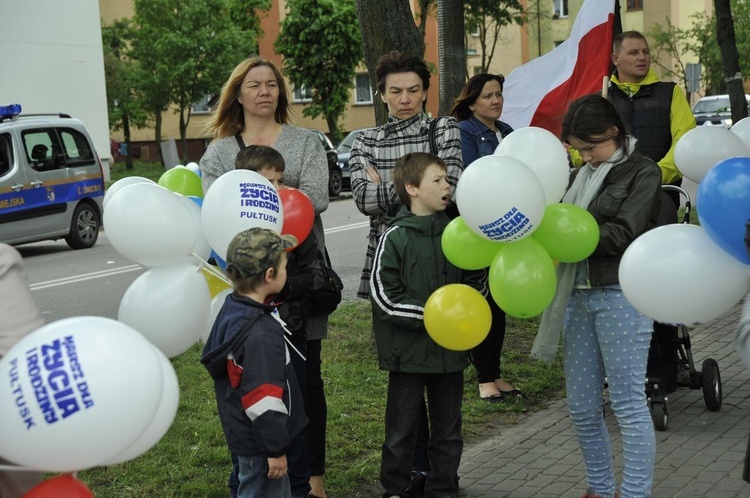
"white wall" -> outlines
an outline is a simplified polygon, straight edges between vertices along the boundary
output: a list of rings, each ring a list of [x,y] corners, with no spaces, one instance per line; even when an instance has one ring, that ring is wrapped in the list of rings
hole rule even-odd
[[[83,121],[87,127],[103,163],[107,178],[110,153],[109,142],[109,129],[99,10],[98,1],[92,0],[0,0],[0,105],[20,103],[24,113],[63,112]]]

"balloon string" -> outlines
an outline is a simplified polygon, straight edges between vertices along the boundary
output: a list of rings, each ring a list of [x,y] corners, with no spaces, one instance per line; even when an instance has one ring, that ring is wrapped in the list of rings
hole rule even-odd
[[[43,472],[43,470],[41,469],[11,465],[0,465],[0,470],[4,471],[23,472]]]
[[[202,263],[199,270],[204,268],[210,273],[229,285],[234,285],[222,272],[218,270],[212,265],[211,265],[205,260],[196,254],[191,252],[191,255],[198,259]]]

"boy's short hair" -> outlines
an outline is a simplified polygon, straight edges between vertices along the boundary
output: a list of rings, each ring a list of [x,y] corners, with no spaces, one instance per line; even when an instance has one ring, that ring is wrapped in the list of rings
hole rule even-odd
[[[437,164],[444,170],[448,169],[443,159],[436,155],[430,153],[420,152],[414,152],[408,153],[400,158],[395,165],[392,179],[394,187],[399,197],[404,204],[410,207],[411,199],[405,188],[407,184],[413,185],[418,187],[423,179],[426,170],[430,165]]]
[[[239,233],[231,241],[227,250],[227,275],[235,285],[235,289],[240,292],[245,292],[256,290],[259,285],[263,283],[266,270],[272,267],[277,273],[282,255],[286,249],[296,246],[298,242],[294,235],[280,235],[267,228],[254,227]]]
[[[243,169],[257,172],[263,169],[270,169],[274,171],[283,173],[285,169],[285,162],[281,153],[272,147],[261,145],[250,145],[240,150],[235,161],[235,169]]]

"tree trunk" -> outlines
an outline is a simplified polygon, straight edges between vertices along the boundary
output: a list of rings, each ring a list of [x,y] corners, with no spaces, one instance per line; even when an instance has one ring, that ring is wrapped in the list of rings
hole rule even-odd
[[[408,0],[356,0],[356,4],[360,28],[362,34],[364,58],[370,77],[372,87],[377,93],[377,82],[375,78],[375,66],[380,57],[386,53],[395,50],[420,55],[424,53],[424,43],[420,38]],[[387,108],[381,103],[380,94],[373,97],[376,102],[375,109],[376,124],[380,125],[386,122],[388,117]]]
[[[133,170],[133,153],[131,145],[131,134],[130,130],[129,117],[127,113],[123,113],[122,119],[123,127],[124,140],[126,145],[126,164],[125,166],[126,170]]]
[[[466,81],[466,56],[463,0],[440,0],[438,4],[438,55],[439,77],[439,115],[448,115],[453,101],[460,93]]]
[[[161,110],[155,114],[155,129],[154,127],[155,135],[156,149],[161,165],[165,168],[165,164],[162,152],[161,151],[161,140],[162,132],[161,134],[162,122],[162,114]]]
[[[735,37],[735,33],[730,4],[730,0],[714,0],[717,26],[717,39],[721,54],[723,68],[731,109],[732,122],[735,123],[748,115],[747,103],[745,99],[743,83]]]

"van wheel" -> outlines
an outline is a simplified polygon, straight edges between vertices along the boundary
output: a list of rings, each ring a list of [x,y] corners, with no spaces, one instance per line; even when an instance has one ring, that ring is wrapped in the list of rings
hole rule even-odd
[[[99,228],[99,218],[97,212],[89,205],[85,203],[81,203],[76,208],[72,217],[70,231],[68,235],[65,239],[69,246],[74,249],[82,249],[92,247],[96,242],[98,238]]]
[[[329,197],[336,197],[340,194],[342,187],[343,180],[341,171],[337,167],[329,171]]]

